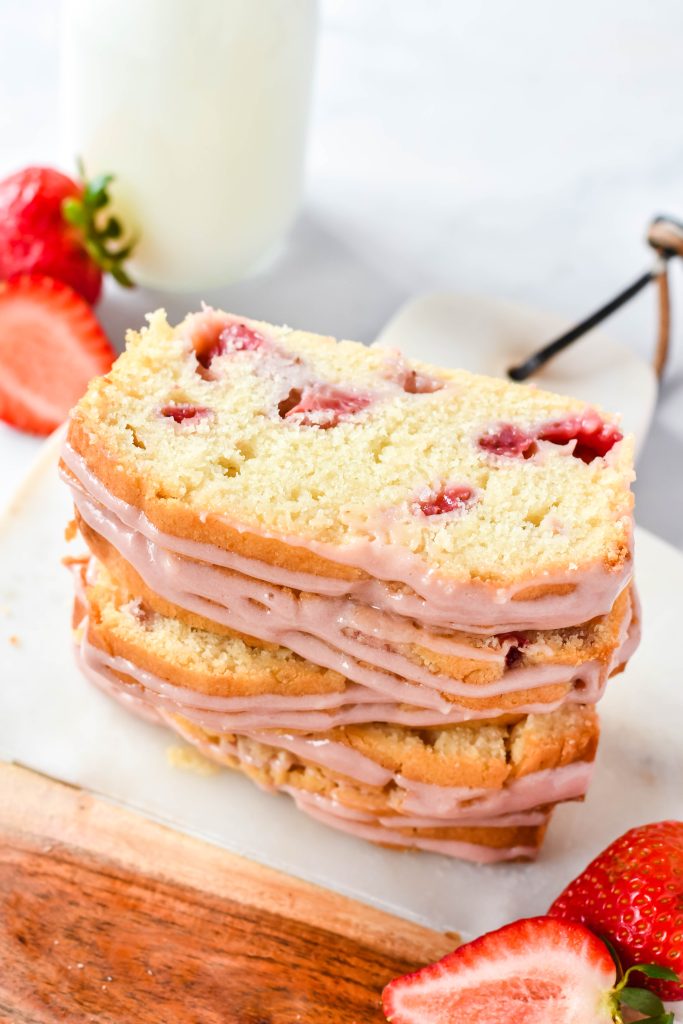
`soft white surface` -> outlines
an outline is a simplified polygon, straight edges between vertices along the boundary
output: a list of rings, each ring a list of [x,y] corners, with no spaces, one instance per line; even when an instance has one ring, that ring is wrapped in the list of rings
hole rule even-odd
[[[580,0],[564,5],[531,0],[455,3],[451,0],[322,0],[322,20],[306,205],[282,259],[256,278],[202,297],[236,311],[370,341],[399,306],[413,296],[432,290],[485,293],[578,319],[647,267],[650,257],[641,240],[649,217],[662,211],[683,216],[683,137],[679,129],[683,74],[683,4],[678,0]],[[60,4],[53,0],[0,2],[0,174],[29,162],[54,160],[58,152],[56,35]],[[675,349],[655,421],[639,467],[638,516],[642,525],[683,546],[683,347],[675,316]],[[99,310],[112,338],[120,342],[124,327],[139,324],[145,311],[165,302],[173,316],[181,316],[194,300],[143,291],[128,296],[112,286]],[[654,296],[646,293],[608,323],[609,334],[647,357],[652,349]],[[0,504],[9,496],[35,444],[0,428]],[[673,267],[674,301],[683,310],[680,267]]]
[[[437,927],[477,934],[519,916],[543,912],[567,882],[603,847],[630,826],[667,817],[683,818],[683,749],[679,741],[683,704],[677,649],[672,639],[680,628],[683,556],[642,530],[637,538],[639,581],[646,614],[644,643],[625,674],[612,682],[602,705],[604,733],[594,781],[586,804],[560,807],[538,864],[479,868],[432,855],[389,852],[326,828],[297,811],[288,797],[263,794],[247,780],[227,770],[207,778],[169,767],[166,750],[179,742],[166,730],[140,722],[84,681],[73,663],[69,625],[72,593],[70,575],[57,564],[67,549],[62,536],[69,509],[68,495],[56,476],[57,438],[43,452],[39,465],[0,528],[0,680],[0,758],[18,761],[139,809],[153,817],[280,868]]]

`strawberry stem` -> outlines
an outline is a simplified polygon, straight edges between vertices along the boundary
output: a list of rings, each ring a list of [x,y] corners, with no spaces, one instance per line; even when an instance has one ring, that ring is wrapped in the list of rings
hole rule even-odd
[[[78,167],[82,185],[82,195],[78,197],[67,197],[62,204],[62,213],[65,220],[81,232],[84,247],[92,260],[103,272],[111,274],[118,283],[125,287],[133,287],[134,283],[124,268],[124,262],[128,259],[137,243],[137,239],[133,238],[123,244],[112,246],[111,242],[119,240],[124,232],[118,217],[110,215],[103,220],[103,212],[110,202],[109,187],[115,177],[110,174],[99,175],[88,181],[82,161],[78,159]]]
[[[661,999],[653,993],[646,989],[634,987],[628,984],[630,977],[633,973],[643,974],[647,977],[677,982],[681,980],[675,971],[669,968],[657,965],[634,965],[623,973],[619,968],[620,980],[610,994],[610,1007],[614,1024],[623,1024],[622,1005],[647,1016],[640,1018],[639,1024],[674,1024],[674,1014],[666,1011]],[[618,967],[619,961],[612,947],[608,946]]]

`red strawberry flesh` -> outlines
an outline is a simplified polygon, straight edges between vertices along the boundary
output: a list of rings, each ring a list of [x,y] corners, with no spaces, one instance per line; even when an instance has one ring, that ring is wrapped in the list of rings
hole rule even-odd
[[[263,335],[242,321],[228,322],[218,320],[206,326],[212,328],[205,332],[205,336],[195,339],[195,348],[198,362],[205,368],[209,368],[214,359],[227,354],[245,351],[257,351],[266,347],[266,340]]]
[[[407,370],[400,379],[401,386],[406,393],[413,394],[420,394],[433,393],[443,389],[445,385],[445,381],[422,374],[414,370]]]
[[[284,419],[295,418],[298,425],[305,426],[316,426],[322,429],[333,427],[368,407],[372,401],[372,397],[366,394],[356,393],[328,384],[316,384],[304,388],[299,401],[284,413]]]
[[[590,412],[581,417],[574,417],[545,424],[536,435],[537,439],[563,445],[572,441],[576,442],[573,452],[574,456],[589,464],[597,457],[604,457],[624,435],[612,424],[605,422],[596,413]]]
[[[169,404],[163,407],[161,410],[163,416],[172,418],[176,423],[180,423],[189,419],[200,418],[208,414],[210,410],[205,407],[194,406],[190,404],[180,403],[178,404]]]
[[[605,1024],[612,1020],[608,997],[616,979],[615,965],[605,945],[588,929],[573,922],[557,922],[547,916],[515,922],[459,948],[435,964],[391,982],[383,992],[383,1011],[392,1024],[453,1024],[470,1021],[482,1024]]]
[[[222,331],[219,338],[219,343],[224,347],[224,351],[254,351],[262,348],[265,342],[264,336],[244,323],[232,323]]]
[[[65,419],[69,410],[81,396],[92,377],[107,372],[116,355],[88,304],[68,286],[46,277],[31,275],[0,284],[0,418],[21,429],[40,434],[49,433]]]
[[[481,449],[497,456],[530,458],[536,453],[536,441],[544,441],[563,446],[575,441],[571,454],[589,464],[597,457],[603,457],[624,437],[615,425],[605,422],[594,410],[588,410],[582,415],[549,422],[529,431],[523,430],[513,424],[505,423],[489,430],[479,437],[478,444]]]
[[[534,437],[512,424],[501,424],[497,429],[488,431],[479,438],[478,444],[483,450],[495,455],[510,457],[520,457],[533,445]]]
[[[439,515],[471,507],[475,497],[473,489],[466,485],[452,485],[441,490],[435,494],[417,502],[417,507],[426,516]]]
[[[528,638],[524,633],[518,632],[509,632],[498,634],[498,639],[503,645],[507,640],[511,644],[507,649],[505,656],[506,667],[510,669],[516,666],[523,658],[522,649],[528,645]]]
[[[548,913],[554,917],[582,922],[613,943],[625,969],[636,964],[653,963],[670,968],[680,974],[683,970],[683,822],[667,821],[633,828],[613,843],[588,866],[564,891],[553,904]],[[651,990],[665,1000],[683,1000],[683,984],[646,978],[638,974],[636,983]]]

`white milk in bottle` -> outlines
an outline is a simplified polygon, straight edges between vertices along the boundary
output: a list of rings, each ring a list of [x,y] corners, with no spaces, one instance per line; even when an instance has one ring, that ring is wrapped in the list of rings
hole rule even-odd
[[[66,0],[63,13],[61,94],[63,156],[73,164],[77,156],[83,159],[88,176],[111,171],[116,177],[113,192],[118,213],[140,237],[130,268],[134,278],[142,284],[169,290],[193,290],[224,285],[257,267],[277,246],[294,218],[300,200],[317,16],[317,0]]]

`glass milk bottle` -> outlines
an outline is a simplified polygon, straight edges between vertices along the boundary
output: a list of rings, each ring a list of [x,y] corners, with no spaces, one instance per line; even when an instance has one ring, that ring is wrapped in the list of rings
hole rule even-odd
[[[317,0],[68,0],[64,3],[61,63],[62,150],[65,162],[82,157],[88,177],[108,171],[117,176],[112,190],[119,215],[140,238],[130,269],[136,282],[168,290],[194,290],[224,285],[257,267],[275,250],[295,216],[300,198],[317,18]]]

